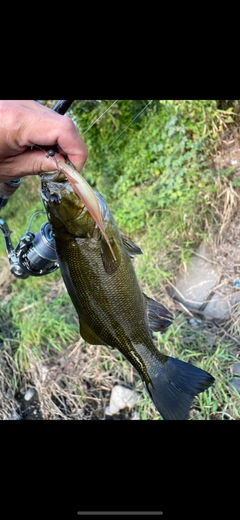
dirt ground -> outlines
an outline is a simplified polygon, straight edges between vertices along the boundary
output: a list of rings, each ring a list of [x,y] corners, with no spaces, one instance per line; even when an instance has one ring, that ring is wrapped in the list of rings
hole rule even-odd
[[[111,375],[111,366],[109,374],[103,381],[94,364],[94,359],[96,355],[96,346],[92,347],[92,364],[89,366],[89,349],[87,357],[83,341],[79,339],[77,343],[70,345],[64,353],[52,359],[48,357],[39,365],[29,350],[29,356],[31,371],[23,377],[17,368],[11,356],[11,347],[3,349],[0,341],[0,419],[7,420],[72,420],[76,419],[93,420],[110,420],[114,417],[107,417],[103,411],[109,401],[112,386],[119,381]],[[233,183],[225,186],[219,196],[219,204],[215,209],[220,226],[215,237],[215,257],[222,270],[221,282],[224,286],[230,299],[237,290],[240,272],[240,187],[234,187],[234,182],[240,174],[240,140],[237,134],[227,133],[221,141],[221,146],[212,158],[214,168],[219,171],[234,168],[229,177]],[[9,266],[8,259],[3,257],[0,261],[0,300],[11,298],[10,285],[15,278],[9,273]],[[220,325],[219,333],[222,337],[225,333],[230,337],[239,329],[240,313],[239,304],[231,305],[231,311],[225,323]],[[87,395],[81,412],[79,412],[79,399],[74,389],[77,384],[81,392]],[[126,409],[113,418],[117,420],[133,419],[133,413]],[[8,337],[11,333],[11,326],[0,318],[0,327],[4,336]],[[240,357],[240,345],[234,336],[233,341]],[[12,389],[9,385],[10,380],[16,381],[16,390]],[[105,352],[104,347],[100,347],[103,357]],[[114,357],[112,357],[112,366],[114,367]]]

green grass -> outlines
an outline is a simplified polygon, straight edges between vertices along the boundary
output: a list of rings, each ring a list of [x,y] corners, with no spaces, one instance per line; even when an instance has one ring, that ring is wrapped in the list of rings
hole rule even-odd
[[[192,254],[205,237],[211,239],[212,234],[219,226],[223,204],[219,194],[230,184],[231,168],[217,173],[209,168],[206,158],[217,138],[215,120],[216,108],[207,101],[195,106],[193,101],[169,106],[165,116],[162,101],[160,113],[157,105],[151,115],[145,114],[145,126],[139,131],[131,129],[127,144],[122,142],[121,154],[113,151],[106,156],[102,171],[87,172],[90,179],[96,178],[111,209],[124,234],[129,233],[131,237],[143,250],[144,254],[133,259],[139,282],[145,293],[161,302],[173,312],[175,319],[164,335],[155,334],[155,340],[160,352],[193,364],[211,373],[215,379],[214,385],[194,399],[190,420],[239,419],[240,413],[239,396],[228,388],[232,364],[238,361],[238,353],[233,350],[237,343],[212,324],[202,322],[198,327],[192,327],[186,315],[181,314],[167,293],[168,281],[173,281],[180,267],[187,264]],[[137,373],[119,352],[103,346],[91,346],[82,341],[78,347],[79,359],[73,372],[63,369],[61,374],[52,381],[46,392],[33,368],[33,359],[40,373],[42,364],[51,358],[57,365],[66,358],[72,359],[71,348],[79,338],[78,318],[69,297],[64,288],[59,270],[45,277],[9,281],[9,295],[0,301],[0,346],[12,359],[14,370],[5,373],[9,380],[9,386],[16,390],[25,380],[34,381],[45,400],[51,418],[55,417],[75,419],[91,413],[104,418],[104,408],[109,401],[112,386],[118,382],[129,385],[139,392],[139,399],[135,407],[141,420],[161,420]],[[40,177],[27,177],[22,180],[20,188],[0,213],[12,231],[11,239],[14,247],[25,232],[32,214],[43,209],[40,194]],[[36,215],[30,229],[35,233],[47,219],[45,214]],[[0,256],[6,256],[4,241],[0,235]],[[195,111],[199,115],[195,123]]]
[[[70,299],[63,286],[60,270],[46,277],[15,281],[12,286],[11,298],[1,303],[1,323],[0,341],[12,349],[13,360],[18,371],[23,374],[31,372],[29,353],[30,349],[37,363],[41,364],[47,356],[57,356],[64,352],[68,345],[77,341],[79,337],[79,330],[77,316]],[[175,312],[175,319],[164,335],[155,334],[155,339],[161,352],[193,364],[211,373],[215,379],[214,385],[194,399],[190,419],[202,420],[223,419],[229,418],[238,419],[240,414],[238,398],[229,388],[230,370],[232,364],[238,361],[237,357],[231,354],[232,341],[221,340],[216,330],[205,326],[193,328],[182,314]],[[171,212],[165,212],[162,219],[162,226],[150,220],[148,224],[148,233],[135,235],[134,240],[142,247],[144,254],[134,259],[134,263],[139,281],[144,292],[168,306],[168,301],[162,300],[166,295],[165,289],[168,280],[172,280],[180,264],[190,258],[193,249],[206,234],[200,229],[198,235],[194,235],[194,227],[186,224],[186,219],[176,206]],[[83,381],[88,381],[85,387],[78,378],[71,386],[72,405],[82,408],[87,401],[88,408],[97,403],[98,409],[106,403],[106,391],[109,399],[111,386],[117,382],[122,382],[139,391],[139,399],[135,406],[141,420],[161,420],[138,375],[121,353],[112,350],[107,347],[90,347],[84,343],[85,367],[82,374]],[[189,223],[193,219],[194,208],[189,206],[188,213]],[[210,213],[209,206],[205,212],[203,207],[202,217]],[[61,396],[57,393],[57,401],[61,402]],[[10,384],[16,388],[16,380]],[[170,226],[175,219],[176,227]]]
[[[55,275],[56,283],[48,282],[39,278],[33,278],[25,280],[18,280],[17,289],[10,301],[3,308],[5,314],[11,322],[11,327],[13,331],[13,336],[11,340],[13,343],[14,357],[17,362],[23,369],[26,364],[27,360],[26,350],[30,347],[36,358],[40,360],[42,351],[48,354],[55,350],[60,352],[70,343],[77,340],[79,333],[79,329],[72,304],[68,294],[64,291],[62,281],[59,273]],[[49,297],[49,293],[55,287],[55,283],[61,287],[62,293],[55,297]]]
[[[61,279],[54,273],[55,282],[36,279],[18,281],[18,289],[13,292],[11,300],[1,303],[1,319],[0,323],[2,331],[0,338],[5,346],[12,349],[12,356],[18,372],[31,374],[31,364],[29,360],[29,350],[31,351],[36,363],[42,364],[46,358],[50,356],[56,359],[65,352],[68,345],[77,341],[79,337],[79,332],[76,314],[66,292],[60,289]],[[240,410],[237,397],[228,387],[231,365],[239,360],[231,352],[232,343],[216,336],[216,330],[208,329],[208,326],[192,328],[183,314],[176,314],[176,318],[164,335],[154,333],[157,348],[163,353],[193,364],[211,373],[215,379],[214,385],[194,399],[190,419],[205,420],[216,419],[226,419],[230,413],[232,419],[238,419]],[[69,394],[75,407],[83,407],[86,403],[99,409],[106,404],[110,396],[110,388],[117,382],[123,382],[139,392],[139,399],[135,406],[141,420],[162,420],[148,395],[138,374],[120,352],[101,346],[90,346],[83,341],[81,349],[83,364],[72,380],[68,390],[64,389],[64,395]],[[57,394],[60,404],[62,391],[60,387]],[[54,297],[54,291],[59,293]]]
[[[158,348],[162,353],[175,357],[185,362],[190,363],[210,373],[215,379],[214,385],[194,398],[190,414],[190,420],[202,420],[225,419],[230,417],[233,419],[239,419],[240,415],[240,401],[237,393],[234,394],[229,388],[229,380],[231,377],[231,367],[234,362],[239,362],[238,357],[231,353],[232,343],[216,338],[216,344],[210,346],[207,344],[208,340],[213,338],[217,331],[199,328],[198,332],[194,332],[186,319],[183,315],[179,315],[164,335],[154,333],[157,342]],[[162,420],[152,403],[146,391],[142,387],[142,383],[138,379],[135,389],[141,389],[142,393],[137,403],[137,407],[141,420]]]
[[[197,414],[193,418],[204,420],[209,420],[217,413],[223,416],[227,408],[232,409],[232,417],[236,419],[239,418],[240,408],[237,409],[233,394],[229,389],[228,385],[231,374],[230,370],[233,363],[238,361],[237,355],[231,354],[232,342],[222,340],[217,334],[217,329],[212,329],[202,325],[196,332],[184,317],[180,315],[169,329],[167,338],[165,338],[159,338],[159,348],[163,345],[165,353],[177,357],[183,361],[193,364],[210,373],[215,379],[213,386],[206,391],[200,394],[195,399]]]

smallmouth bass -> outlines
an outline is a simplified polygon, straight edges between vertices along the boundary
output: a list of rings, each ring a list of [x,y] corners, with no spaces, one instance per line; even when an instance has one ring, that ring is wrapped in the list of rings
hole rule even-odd
[[[147,296],[141,291],[132,262],[132,256],[143,253],[132,241],[121,234],[113,217],[103,197],[95,191],[98,201],[105,231],[114,253],[114,258],[102,233],[83,203],[79,198],[62,172],[41,173],[41,189],[42,199],[52,228],[60,270],[70,297],[79,317],[80,333],[83,339],[90,344],[107,345],[118,349],[137,370],[157,410],[165,420],[184,420],[188,419],[192,398],[213,384],[214,378],[207,372],[190,364],[160,353],[152,338],[152,331],[162,331],[172,323],[172,316],[164,306]]]

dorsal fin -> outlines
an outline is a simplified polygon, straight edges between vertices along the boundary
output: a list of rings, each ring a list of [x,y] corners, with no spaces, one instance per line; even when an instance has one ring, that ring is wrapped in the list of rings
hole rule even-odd
[[[136,255],[141,254],[143,254],[143,251],[129,238],[123,235],[121,235],[122,240],[125,248],[130,257],[131,258],[132,258]]]

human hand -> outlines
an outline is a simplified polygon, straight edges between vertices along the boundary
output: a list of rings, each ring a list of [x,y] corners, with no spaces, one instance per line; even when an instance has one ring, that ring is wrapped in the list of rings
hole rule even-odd
[[[27,175],[34,175],[38,174],[42,171],[50,171],[56,168],[51,157],[47,158],[45,152],[38,148],[28,148],[35,145],[40,147],[57,145],[59,153],[54,153],[57,160],[63,159],[62,155],[67,155],[69,159],[74,165],[78,172],[82,170],[88,155],[87,148],[79,133],[77,128],[73,122],[69,117],[61,115],[33,100],[0,100],[0,181],[2,183],[17,179]]]

